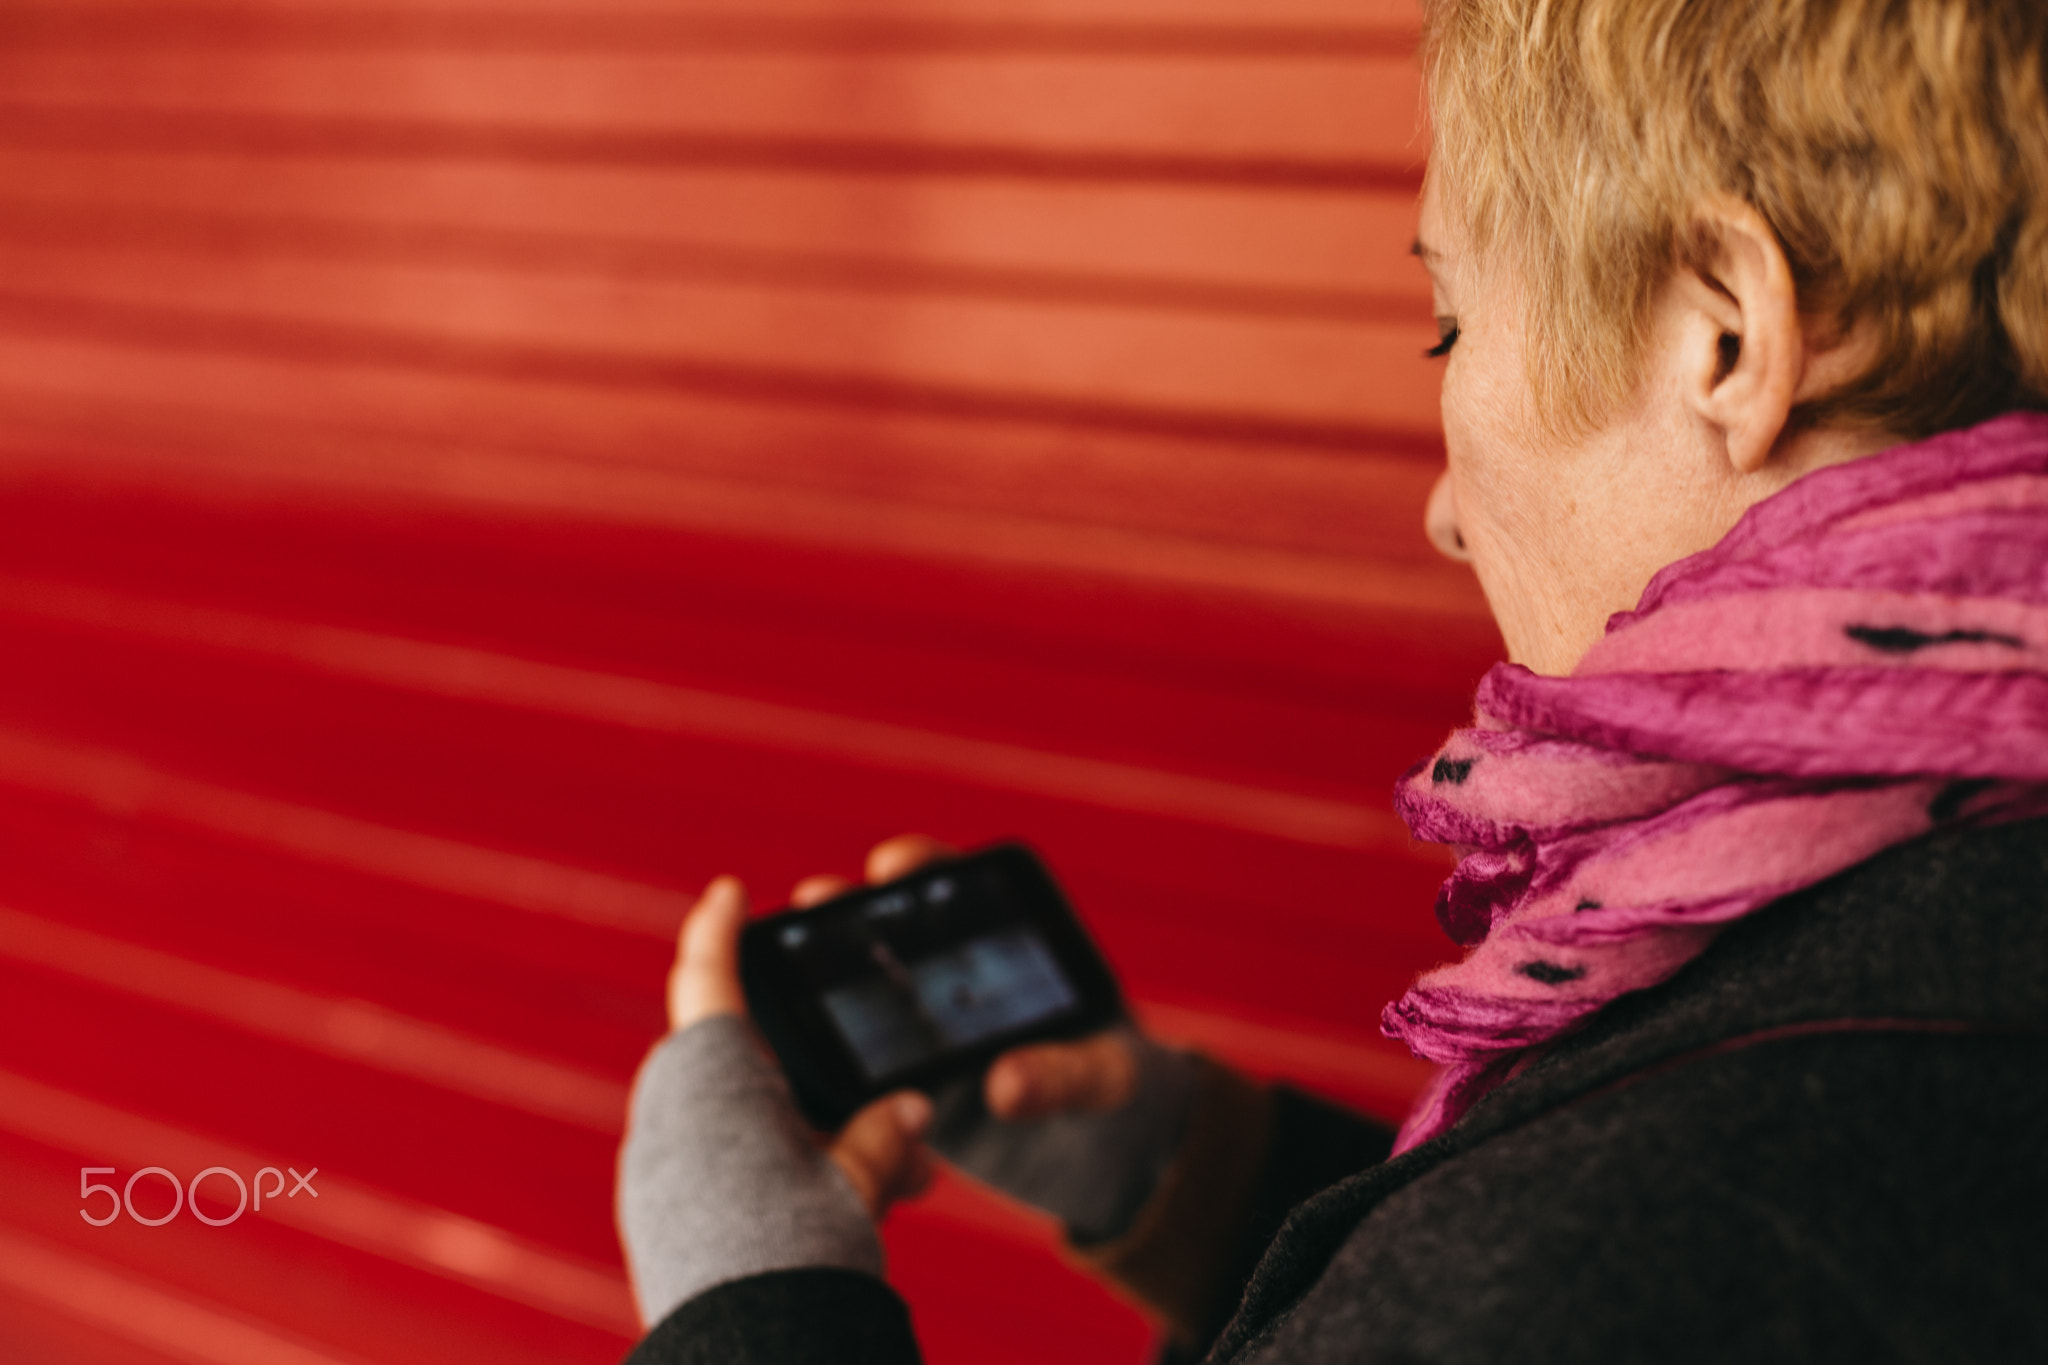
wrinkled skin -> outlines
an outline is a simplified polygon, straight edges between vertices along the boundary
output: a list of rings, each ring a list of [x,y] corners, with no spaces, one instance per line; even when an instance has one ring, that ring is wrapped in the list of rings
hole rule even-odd
[[[1790,409],[1853,374],[1866,348],[1860,333],[1816,341],[1824,332],[1799,316],[1789,268],[1775,238],[1752,210],[1726,201],[1703,205],[1702,216],[1717,227],[1722,249],[1706,271],[1675,274],[1655,300],[1635,390],[1588,431],[1561,435],[1539,419],[1526,369],[1522,281],[1508,262],[1474,257],[1432,177],[1423,197],[1417,253],[1431,274],[1440,333],[1455,338],[1446,355],[1441,403],[1448,464],[1430,499],[1425,528],[1441,552],[1472,564],[1513,659],[1540,673],[1567,674],[1601,633],[1608,615],[1631,608],[1658,569],[1716,543],[1750,507],[1807,472],[1894,444],[1886,432],[1786,431]]]

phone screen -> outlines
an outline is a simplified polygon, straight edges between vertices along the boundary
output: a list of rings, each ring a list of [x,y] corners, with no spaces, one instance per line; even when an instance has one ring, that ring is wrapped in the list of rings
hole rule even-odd
[[[749,925],[742,937],[742,971],[752,1015],[780,1059],[805,1115],[822,1128],[834,1127],[866,1100],[902,1085],[934,1089],[972,1071],[1006,1047],[1037,1039],[1076,1035],[1114,1022],[1123,1009],[1114,978],[1043,864],[1025,847],[1009,843],[934,865],[892,883],[854,890],[816,907],[773,914]]]
[[[825,1014],[869,1081],[884,1081],[951,1051],[1045,1022],[1078,1008],[1081,998],[1041,932],[1024,916],[1004,880],[971,868],[937,875],[919,884],[894,887],[828,918],[790,924],[780,929],[776,940],[800,976],[816,993]]]

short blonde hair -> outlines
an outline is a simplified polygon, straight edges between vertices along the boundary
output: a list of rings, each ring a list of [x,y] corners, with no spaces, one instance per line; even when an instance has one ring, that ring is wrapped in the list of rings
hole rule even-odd
[[[1564,429],[1592,422],[1633,388],[1653,299],[1673,270],[1699,260],[1699,207],[1726,194],[1751,204],[1777,234],[1790,263],[1802,313],[1821,325],[1871,324],[1878,357],[1864,375],[1797,414],[1809,423],[1869,425],[1915,438],[2048,398],[2048,0],[1427,0],[1425,53],[1434,138],[1432,175],[1474,250],[1507,252],[1526,278],[1528,353],[1539,410]]]

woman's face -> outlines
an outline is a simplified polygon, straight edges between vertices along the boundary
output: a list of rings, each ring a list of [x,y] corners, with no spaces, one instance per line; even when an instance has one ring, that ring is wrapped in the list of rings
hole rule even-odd
[[[1633,607],[1650,577],[1670,562],[1714,544],[1760,493],[1730,475],[1725,442],[1685,399],[1699,363],[1712,363],[1719,331],[1681,300],[1657,307],[1637,390],[1591,433],[1551,436],[1536,418],[1525,362],[1521,281],[1503,261],[1472,259],[1430,179],[1423,195],[1418,251],[1432,277],[1444,365],[1441,405],[1448,466],[1430,497],[1427,528],[1439,550],[1472,564],[1513,659],[1541,673],[1567,674],[1601,633],[1608,615]]]

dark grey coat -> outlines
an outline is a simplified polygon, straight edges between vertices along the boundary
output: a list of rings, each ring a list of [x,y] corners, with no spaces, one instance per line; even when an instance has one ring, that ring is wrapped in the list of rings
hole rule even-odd
[[[1265,1177],[1270,1220],[1247,1233],[1245,1298],[1209,1358],[1261,1362],[2048,1362],[2048,821],[1942,835],[1900,848],[1739,922],[1670,983],[1616,1002],[1433,1143],[1328,1183],[1349,1158],[1383,1152],[1384,1134],[1329,1109],[1289,1100]],[[795,1361],[908,1365],[918,1357],[903,1304],[883,1283],[848,1271],[787,1271],[721,1285],[681,1306],[634,1351],[632,1365],[794,1365]],[[1320,1188],[1270,1233],[1290,1190]]]

